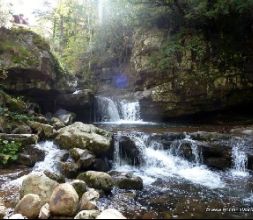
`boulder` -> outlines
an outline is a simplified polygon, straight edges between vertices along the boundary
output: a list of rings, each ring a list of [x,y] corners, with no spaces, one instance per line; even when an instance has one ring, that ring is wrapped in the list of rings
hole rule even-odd
[[[97,204],[98,199],[100,198],[100,194],[95,190],[93,189],[89,189],[89,191],[85,192],[82,197],[80,203],[80,210],[96,210],[98,209]]]
[[[0,139],[6,140],[9,141],[14,141],[20,143],[24,146],[29,145],[37,144],[38,140],[38,136],[33,134],[8,134],[0,133]]]
[[[77,161],[81,158],[82,154],[83,154],[87,151],[79,148],[72,148],[74,149],[70,149],[69,153],[70,151],[70,156],[76,161]]]
[[[18,164],[23,165],[30,167],[33,167],[37,162],[42,161],[44,160],[45,156],[45,152],[37,147],[36,145],[29,145],[24,147],[19,155],[19,157],[17,161]]]
[[[28,218],[34,219],[39,217],[39,215],[42,205],[43,205],[41,200],[39,196],[34,194],[27,194],[21,199],[15,208],[15,213],[22,214],[22,215],[27,217]]]
[[[65,124],[63,125],[68,125],[72,124],[76,116],[74,113],[67,111],[63,109],[60,109],[53,115],[57,118],[63,123]],[[66,101],[68,102],[71,100]]]
[[[55,189],[50,199],[49,206],[50,204],[50,212],[52,215],[59,216],[69,216],[71,217],[75,215],[77,211],[79,203],[79,197],[73,186],[67,183],[63,184],[62,184],[55,188]]]
[[[123,216],[120,212],[114,209],[107,209],[103,211],[96,219],[127,219],[127,218]]]
[[[143,180],[139,177],[132,175],[134,174],[128,173],[123,173],[112,171],[114,172],[110,172],[110,173],[112,176],[114,183],[117,187],[121,189],[132,190],[142,190],[143,188]]]
[[[41,209],[39,215],[39,219],[49,219],[50,217],[50,208],[48,203],[46,203]]]
[[[62,148],[67,149],[77,148],[86,149],[90,151],[96,155],[99,155],[104,154],[110,150],[111,146],[112,137],[111,133],[108,132],[104,130],[98,128],[93,125],[84,124],[80,122],[76,122],[76,123],[61,129],[58,132],[58,134],[55,140]]]
[[[92,171],[88,171],[84,173],[82,173],[76,178],[85,181],[89,187],[97,189],[100,189],[106,192],[110,192],[112,190],[113,186],[113,180],[111,176],[109,174],[101,172]]]
[[[53,137],[55,133],[54,130],[53,126],[49,125],[50,124],[45,124],[33,121],[30,121],[29,124],[31,128],[35,131],[38,136],[42,138],[49,139]]]
[[[74,162],[60,162],[60,169],[62,174],[66,177],[71,179],[75,178],[78,174],[79,168],[80,168],[78,164]]]
[[[62,128],[65,127],[65,124],[59,119],[55,117],[52,117],[51,119],[51,123],[53,127],[57,130]]]
[[[29,174],[23,181],[22,186],[20,192],[20,198],[22,199],[25,195],[30,194],[35,194],[39,196],[43,205],[46,203],[48,203],[52,194],[54,189],[59,185],[57,182],[50,179],[46,176],[43,174],[35,173],[37,174]]]
[[[81,197],[82,199],[82,195],[87,191],[87,186],[85,182],[81,180],[75,180],[69,183],[74,187],[74,188],[78,194],[80,199]]]
[[[130,139],[129,137],[125,136],[121,136],[119,140],[119,148],[120,156],[123,160],[128,162],[129,164],[134,166],[138,166],[143,162],[142,159],[141,153],[140,149],[136,146],[135,142]]]
[[[74,219],[96,219],[97,217],[100,213],[98,210],[86,210],[79,212],[75,217]]]
[[[12,131],[12,134],[32,134],[32,131],[30,127],[26,125],[21,125],[19,126]]]
[[[27,155],[27,154],[20,153],[18,157],[17,164],[22,165],[29,167],[33,167],[36,163],[36,161],[34,161],[31,155]]]
[[[94,160],[92,166],[91,165],[91,170],[102,172],[108,172],[111,168],[111,167],[107,158],[101,159],[98,158]]]
[[[79,167],[83,170],[86,170],[94,163],[95,157],[93,154],[91,154],[87,149],[81,156],[79,160],[78,159],[78,163]]]
[[[45,173],[44,174],[49,178],[59,183],[65,183],[65,177],[63,175],[51,172],[47,170],[43,172]]]

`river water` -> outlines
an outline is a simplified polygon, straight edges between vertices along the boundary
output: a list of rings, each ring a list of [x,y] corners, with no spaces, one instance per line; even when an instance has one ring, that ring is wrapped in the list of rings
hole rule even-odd
[[[129,218],[147,219],[148,218],[160,219],[177,218],[253,218],[253,176],[251,171],[247,169],[248,159],[245,151],[250,149],[252,146],[247,146],[244,137],[237,137],[231,141],[231,155],[233,163],[230,168],[221,171],[209,168],[202,161],[202,153],[197,146],[196,142],[189,135],[191,132],[202,131],[226,133],[232,128],[230,126],[216,125],[193,125],[171,124],[160,124],[152,122],[144,122],[140,116],[140,110],[138,102],[124,100],[116,101],[107,97],[98,97],[96,125],[114,133],[114,143],[113,170],[121,172],[129,172],[141,177],[144,183],[144,189],[141,191],[114,189],[111,195],[100,198],[99,205],[100,209],[109,208],[115,208],[119,210]],[[22,182],[23,176],[31,172],[42,172],[45,170],[49,170],[53,172],[58,172],[57,162],[65,152],[60,150],[54,143],[49,141],[40,143],[37,147],[44,150],[46,154],[44,162],[37,163],[33,169],[14,168],[0,171],[0,196],[6,200],[7,204],[11,209],[17,200],[19,187]],[[119,141],[121,137],[127,137],[134,142],[141,154],[142,162],[140,165],[136,166],[130,164],[121,157],[119,146]],[[167,135],[172,133],[183,134],[184,137],[171,143],[169,148],[165,147],[162,139],[151,139],[157,135]],[[181,145],[185,142],[190,143],[191,152],[193,156],[191,161],[186,159],[180,154]]]

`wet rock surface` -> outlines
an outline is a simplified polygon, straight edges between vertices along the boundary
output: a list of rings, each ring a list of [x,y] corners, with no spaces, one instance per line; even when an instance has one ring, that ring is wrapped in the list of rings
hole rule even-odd
[[[59,216],[70,216],[70,217],[75,215],[78,209],[79,197],[73,186],[67,183],[63,184],[62,184],[55,188],[50,199],[49,205],[50,207],[50,212],[52,215]]]
[[[59,185],[57,182],[50,179],[43,174],[29,174],[23,181],[22,186],[20,192],[20,198],[23,198],[25,195],[30,194],[35,194],[39,196],[42,202],[42,206],[43,205],[49,201],[54,189]]]
[[[108,132],[99,128],[98,128],[93,125],[84,124],[80,122],[76,122],[76,123],[61,129],[58,132],[58,134],[55,140],[62,148],[66,149],[77,148],[86,149],[90,151],[96,155],[102,155],[109,151],[111,147],[112,135]]]
[[[38,218],[39,216],[40,211],[43,204],[39,196],[34,194],[27,194],[21,199],[15,208],[15,213],[21,214],[26,217],[32,219]]]
[[[85,181],[89,187],[93,188],[98,189],[104,190],[105,192],[109,192],[112,190],[113,186],[113,180],[111,176],[109,174],[101,172],[91,171],[89,171],[84,173],[78,174],[80,175],[76,178]]]

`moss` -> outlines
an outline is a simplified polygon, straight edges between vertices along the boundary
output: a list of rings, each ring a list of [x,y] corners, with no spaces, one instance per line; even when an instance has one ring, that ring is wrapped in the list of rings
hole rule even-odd
[[[4,92],[0,90],[0,101],[1,107],[5,107],[9,109],[10,111],[19,112],[25,112],[27,108],[26,103],[22,101],[19,97],[16,98],[12,97]]]
[[[25,67],[37,66],[39,63],[39,59],[35,56],[34,52],[24,45],[17,42],[9,39],[5,39],[5,40],[0,42],[0,55],[3,55],[3,60],[7,60],[11,61],[12,65],[15,65],[13,66],[8,66],[8,68],[12,67],[16,67],[14,66],[17,65]]]

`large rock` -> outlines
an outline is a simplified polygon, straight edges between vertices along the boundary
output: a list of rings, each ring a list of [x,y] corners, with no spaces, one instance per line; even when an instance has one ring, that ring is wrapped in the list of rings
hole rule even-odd
[[[12,134],[32,134],[32,131],[30,127],[26,125],[21,125],[19,126],[12,131]]]
[[[87,149],[91,151],[93,153],[97,155],[104,154],[110,149],[111,145],[112,137],[111,133],[108,132],[104,130],[98,128],[93,125],[84,124],[80,122],[76,122],[76,123],[61,129],[58,132],[58,134],[55,140],[62,148],[67,149],[76,148]]]
[[[126,136],[121,136],[119,139],[119,148],[120,156],[123,160],[128,162],[129,164],[134,166],[138,166],[143,162],[140,149],[136,146],[135,142],[130,138]]]
[[[38,136],[42,138],[49,139],[53,137],[54,135],[54,130],[53,126],[49,125],[50,124],[45,124],[33,121],[30,121],[29,124],[31,128],[35,131]]]
[[[79,167],[84,171],[84,170],[88,170],[89,166],[90,168],[91,166],[94,162],[95,160],[95,156],[88,151],[84,152],[86,153],[83,153],[78,162]]]
[[[51,215],[60,216],[69,216],[71,217],[75,215],[78,209],[79,197],[73,186],[67,183],[59,185],[57,188],[56,187],[50,199],[50,204],[49,202],[50,208],[50,212],[53,214]]]
[[[3,87],[8,90],[10,90],[17,92],[28,91],[30,90],[45,91],[56,89],[57,90],[62,90],[67,87],[67,83],[63,84],[60,77],[64,78],[64,74],[57,61],[50,51],[50,47],[40,36],[29,30],[22,29],[8,30],[10,29],[0,28],[0,52],[1,68],[7,70],[7,76],[3,83]]]
[[[21,199],[15,208],[15,213],[22,214],[22,215],[27,217],[28,218],[34,219],[39,217],[39,214],[42,206],[42,202],[39,196],[34,194],[27,194]]]
[[[78,194],[80,199],[81,197],[82,199],[82,195],[87,191],[87,186],[85,182],[81,180],[75,180],[69,183],[74,187],[74,188]]]
[[[50,179],[43,174],[29,174],[23,181],[22,186],[20,192],[20,198],[23,198],[25,195],[30,194],[35,194],[41,197],[42,205],[49,202],[49,201],[54,189],[59,185],[58,183]]]
[[[75,219],[96,219],[97,217],[100,213],[98,210],[84,210],[80,212],[75,216],[74,220]]]
[[[65,127],[65,124],[59,119],[55,117],[52,117],[51,119],[51,123],[53,127],[57,130],[62,128]]]
[[[59,183],[65,183],[65,178],[64,176],[60,174],[54,173],[48,170],[47,170],[43,172],[45,173],[44,174],[49,178],[52,180],[53,180]]]
[[[59,109],[55,114],[55,117],[59,119],[63,124],[64,122],[64,125],[68,125],[72,124],[74,120],[76,117],[76,115],[74,113],[67,111],[63,109]],[[71,99],[68,99],[70,100],[66,101],[66,103],[70,103],[68,102],[71,101]]]
[[[42,161],[44,160],[45,156],[45,152],[37,147],[36,145],[28,145],[23,148],[19,155],[19,157],[17,161],[18,164],[23,165],[30,167],[33,167],[37,162]]]
[[[97,204],[98,199],[100,198],[100,194],[95,190],[93,189],[89,189],[88,191],[84,193],[80,201],[80,210],[96,210],[98,209]]]
[[[66,161],[68,162],[60,162],[60,169],[62,174],[68,178],[72,179],[76,177],[78,174],[78,172],[80,168],[78,164],[74,162],[68,161],[70,162]]]
[[[111,176],[109,174],[101,172],[89,171],[84,173],[83,173],[78,176],[77,179],[79,179],[85,181],[89,187],[93,188],[98,189],[104,190],[105,192],[109,192],[112,190],[113,186],[113,180]]]
[[[139,177],[132,175],[134,174],[129,173],[125,173],[115,172],[113,171],[109,173],[112,175],[114,183],[117,187],[121,189],[132,190],[142,190],[143,188],[143,180]]]
[[[88,151],[83,149],[78,148],[74,148],[69,151],[70,152],[70,156],[76,161],[77,161],[81,158],[82,154],[83,154]]]
[[[127,218],[123,216],[120,212],[114,209],[107,209],[103,211],[96,219],[127,219]]]

